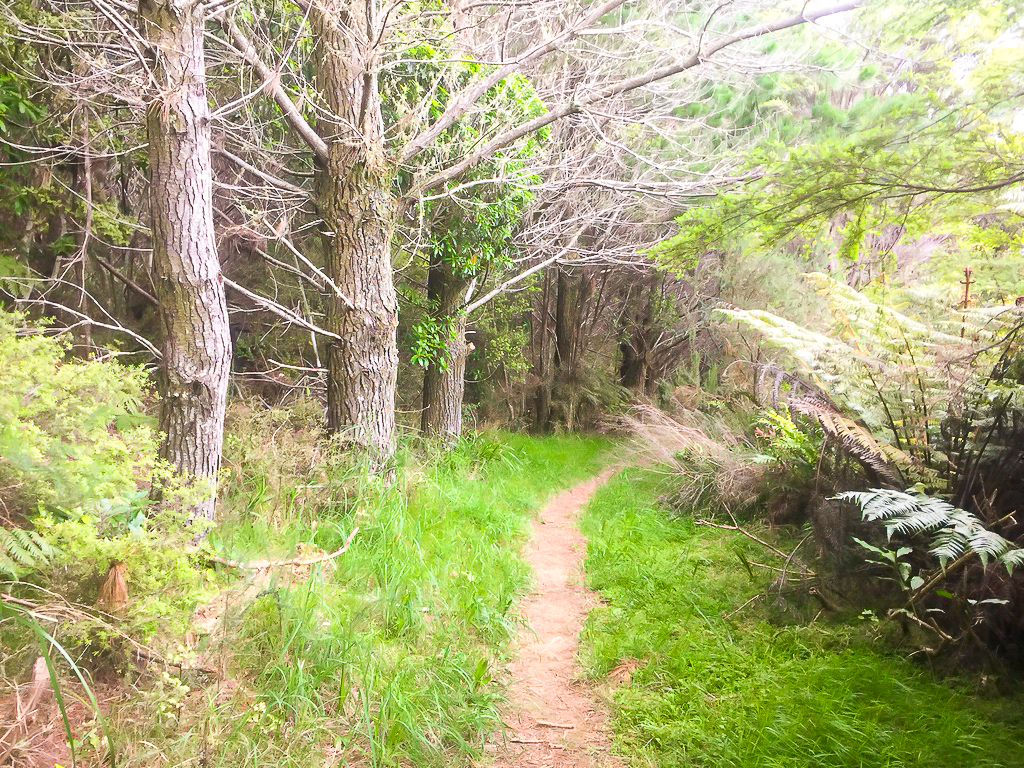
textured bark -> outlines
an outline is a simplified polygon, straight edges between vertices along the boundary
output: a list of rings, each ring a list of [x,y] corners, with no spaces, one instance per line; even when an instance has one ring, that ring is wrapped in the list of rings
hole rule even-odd
[[[461,291],[465,286],[465,282],[456,278],[444,264],[432,264],[428,276],[428,301],[435,310],[435,317],[442,323],[452,322],[454,326],[452,337],[445,352],[444,365],[433,363],[425,370],[423,385],[422,400],[421,429],[425,434],[438,437],[450,442],[457,440],[461,435],[462,425],[462,408],[465,386],[465,371],[468,346],[465,339],[466,323],[465,315],[460,312]]]
[[[210,149],[210,112],[206,93],[202,5],[174,0],[141,0],[139,7],[143,30],[157,57],[153,73],[162,90],[148,107],[146,119],[149,144],[150,195],[156,295],[165,332],[161,386],[163,397],[160,425],[165,437],[160,454],[182,473],[208,479],[215,493],[216,475],[220,467],[231,349],[225,294],[215,244],[212,209],[212,173]],[[215,494],[196,506],[194,516],[215,517]]]
[[[327,328],[342,338],[331,342],[327,355],[328,381],[328,425],[333,432],[345,432],[353,441],[370,449],[382,461],[394,454],[395,394],[398,364],[396,330],[399,316],[390,255],[397,213],[392,188],[395,166],[385,150],[374,46],[374,2],[358,3],[341,0],[326,0],[313,6],[313,27],[317,42],[315,67],[318,86],[333,116],[322,116],[319,131],[327,146],[327,159],[317,168],[314,197],[323,222],[328,273],[340,291],[327,296]]]

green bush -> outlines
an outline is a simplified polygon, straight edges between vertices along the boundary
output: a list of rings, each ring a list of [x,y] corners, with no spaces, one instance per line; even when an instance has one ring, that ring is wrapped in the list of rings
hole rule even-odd
[[[150,419],[140,411],[149,382],[145,371],[108,362],[67,361],[65,341],[45,334],[43,328],[25,326],[24,316],[0,312],[0,494],[9,514],[29,515],[40,508],[66,515],[110,519],[138,505],[140,484],[150,479],[157,462],[157,436]]]
[[[101,582],[115,562],[123,565],[130,592],[129,604],[118,607],[126,633],[149,640],[171,629],[181,635],[196,599],[201,578],[186,555],[196,531],[186,525],[189,492],[157,456],[158,439],[153,420],[141,410],[150,384],[146,371],[116,363],[69,359],[65,341],[27,323],[24,315],[0,312],[0,501],[10,529],[0,536],[0,576],[17,580],[4,588],[34,602],[49,603],[56,596],[88,606],[96,602]],[[52,629],[62,642],[95,646],[98,637],[94,623],[83,614]],[[149,484],[160,483],[165,503],[154,505],[149,499]]]

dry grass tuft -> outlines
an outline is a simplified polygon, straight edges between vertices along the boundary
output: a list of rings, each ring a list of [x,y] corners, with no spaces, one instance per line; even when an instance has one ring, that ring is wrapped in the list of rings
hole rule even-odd
[[[723,429],[714,419],[698,411],[683,409],[673,416],[650,404],[642,403],[636,405],[626,414],[614,418],[614,426],[632,436],[635,446],[647,460],[653,463],[675,463],[681,454],[702,456],[713,460],[727,455],[742,442],[736,435]]]
[[[669,414],[649,404],[638,404],[627,414],[617,418],[616,426],[632,436],[636,452],[649,463],[667,465],[686,479],[668,501],[677,509],[701,508],[711,511],[735,512],[756,503],[765,483],[766,465],[753,463],[755,452],[744,437],[724,424],[722,420],[696,410],[680,409],[675,414]]]

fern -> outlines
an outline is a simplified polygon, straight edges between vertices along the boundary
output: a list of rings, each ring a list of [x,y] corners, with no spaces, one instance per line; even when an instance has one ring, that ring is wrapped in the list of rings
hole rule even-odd
[[[988,529],[978,517],[941,499],[886,489],[873,489],[865,492],[847,492],[832,497],[836,500],[856,504],[861,510],[863,519],[870,522],[883,522],[890,540],[893,535],[908,536],[924,533],[932,533],[930,553],[939,559],[940,564],[944,570],[948,563],[972,553],[977,555],[985,567],[991,561],[1001,562],[1011,574],[1015,567],[1024,565],[1024,551],[1000,535]]]
[[[27,574],[43,568],[57,552],[44,538],[34,531],[16,528],[12,529],[0,528],[0,576],[12,579],[21,579]]]
[[[804,397],[790,401],[790,407],[793,411],[814,419],[828,436],[837,441],[843,451],[852,456],[874,472],[880,479],[895,484],[901,484],[903,477],[892,459],[899,458],[906,467],[914,463],[911,457],[876,440],[869,432],[853,421],[845,417],[834,407],[818,398],[812,397]]]
[[[811,273],[804,276],[828,302],[832,317],[831,327],[824,331],[807,328],[767,312],[721,306],[716,312],[719,317],[736,324],[740,335],[753,332],[760,338],[759,349],[774,349],[773,361],[807,383],[803,388],[790,384],[790,401],[802,390],[819,390],[838,413],[849,414],[871,434],[887,433],[895,454],[884,448],[886,458],[874,457],[882,468],[896,464],[902,470],[913,469],[913,480],[931,481],[928,470],[942,470],[947,464],[940,427],[952,410],[961,409],[970,384],[978,381],[978,371],[989,368],[1006,345],[999,340],[1014,317],[978,310],[965,311],[946,321],[926,322],[878,302],[823,274]],[[841,423],[833,422],[833,435],[852,448],[865,446],[857,430],[845,430]],[[776,375],[776,397],[782,380]]]

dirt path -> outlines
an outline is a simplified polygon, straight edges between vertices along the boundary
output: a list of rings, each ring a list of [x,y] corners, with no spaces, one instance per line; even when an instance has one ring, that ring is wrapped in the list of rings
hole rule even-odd
[[[580,509],[615,471],[607,470],[602,475],[554,499],[534,522],[532,539],[526,555],[537,576],[536,592],[524,602],[523,611],[529,625],[522,632],[520,657],[508,668],[512,676],[511,703],[514,710],[505,717],[511,731],[509,742],[499,751],[496,768],[618,768],[621,764],[610,755],[606,713],[583,678],[575,659],[581,627],[597,598],[583,586],[583,562],[587,543],[575,525]]]

